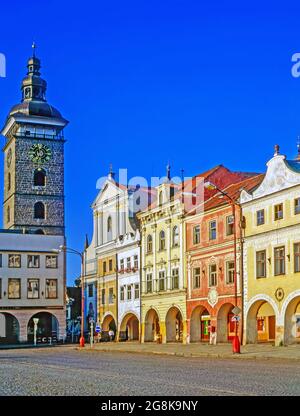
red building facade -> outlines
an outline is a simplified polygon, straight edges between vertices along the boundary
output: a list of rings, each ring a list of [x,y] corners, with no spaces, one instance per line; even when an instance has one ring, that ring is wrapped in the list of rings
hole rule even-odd
[[[186,245],[187,307],[187,329],[189,342],[205,342],[210,340],[210,332],[216,332],[216,342],[229,342],[235,334],[235,323],[232,319],[233,315],[232,310],[236,305],[242,310],[242,280],[240,259],[241,255],[240,237],[242,232],[241,223],[241,214],[238,206],[236,206],[235,221],[235,228],[234,226],[233,209],[228,198],[216,191],[212,196],[206,194],[201,212],[192,212],[186,216]],[[244,179],[241,173],[240,181],[230,177],[231,182],[236,182],[222,187],[216,185],[237,202],[241,189],[253,189],[262,181],[262,175],[255,175]],[[234,246],[234,235],[235,229],[237,241],[236,286],[235,283]],[[243,329],[238,325],[239,335]]]

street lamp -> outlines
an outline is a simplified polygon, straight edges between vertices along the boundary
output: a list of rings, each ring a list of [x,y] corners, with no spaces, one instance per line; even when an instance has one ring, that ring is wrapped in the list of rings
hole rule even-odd
[[[227,197],[231,205],[232,209],[233,222],[234,240],[234,281],[235,301],[235,305],[232,311],[233,311],[234,315],[238,315],[241,311],[237,304],[237,252],[236,245],[237,241],[236,222],[236,206],[240,207],[239,203],[235,200],[227,193],[219,188],[214,184],[208,181],[204,183],[204,188],[211,190],[216,190],[222,194],[223,196]],[[233,349],[233,353],[240,353],[240,342],[238,334],[237,321],[237,316],[235,319],[235,335],[233,338],[232,345]]]
[[[57,253],[61,252],[75,254],[81,257],[81,283],[82,287],[81,312],[81,336],[79,341],[80,345],[80,347],[84,347],[85,345],[84,332],[84,281],[83,264],[84,258],[83,253],[80,252],[72,248],[64,246],[65,245],[61,245],[60,244],[59,249],[54,249],[53,251]]]
[[[37,327],[39,320],[39,318],[33,318],[34,326],[34,344],[36,347],[37,343]]]

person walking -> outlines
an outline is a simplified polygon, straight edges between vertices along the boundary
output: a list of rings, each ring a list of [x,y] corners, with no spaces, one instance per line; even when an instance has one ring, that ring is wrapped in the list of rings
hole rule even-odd
[[[110,341],[113,341],[114,337],[114,331],[111,329],[110,329],[108,334],[109,334]]]
[[[211,325],[210,326],[210,337],[209,344],[212,345],[216,345],[216,341],[217,337],[216,330],[215,326]]]

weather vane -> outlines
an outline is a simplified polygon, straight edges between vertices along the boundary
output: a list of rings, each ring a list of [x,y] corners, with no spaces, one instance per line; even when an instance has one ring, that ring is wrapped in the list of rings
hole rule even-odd
[[[33,57],[35,57],[36,44],[34,41],[32,44],[33,53]]]

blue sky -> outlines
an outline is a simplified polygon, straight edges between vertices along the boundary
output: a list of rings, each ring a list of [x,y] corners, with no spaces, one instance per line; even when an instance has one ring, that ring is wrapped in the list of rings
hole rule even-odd
[[[42,60],[42,75],[48,82],[47,100],[59,109],[70,122],[66,130],[66,220],[68,245],[81,251],[86,234],[92,235],[92,218],[90,206],[97,193],[96,180],[106,174],[111,162],[114,168],[129,168],[129,176],[160,176],[165,174],[165,164],[170,160],[173,175],[179,175],[182,167],[188,177],[221,163],[234,170],[263,171],[276,143],[280,144],[282,152],[292,159],[296,153],[296,139],[300,132],[300,78],[291,77],[291,56],[300,50],[300,6],[295,2],[284,1],[284,7],[271,2],[252,1],[250,6],[242,5],[238,1],[137,1],[92,1],[80,2],[51,0],[40,2],[15,0],[13,4],[6,2],[0,8],[0,52],[7,56],[7,78],[0,78],[0,120],[3,124],[10,107],[20,101],[20,83],[26,72],[26,60],[30,56],[32,40],[37,43],[37,56]],[[79,274],[79,258],[69,255],[68,282],[72,283]],[[4,171],[1,158],[0,172]]]

